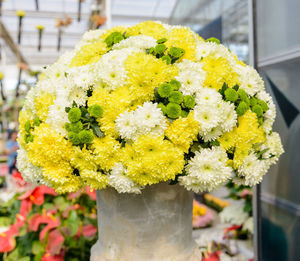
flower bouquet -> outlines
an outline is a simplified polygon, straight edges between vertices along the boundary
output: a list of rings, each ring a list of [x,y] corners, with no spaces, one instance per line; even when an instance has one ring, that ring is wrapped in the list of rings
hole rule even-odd
[[[205,40],[186,27],[168,25],[157,22],[148,21],[129,27],[118,26],[107,30],[96,30],[87,32],[73,50],[62,55],[56,63],[46,68],[36,86],[28,92],[24,106],[20,114],[20,128],[19,141],[21,148],[18,154],[18,165],[25,179],[52,187],[59,193],[76,191],[87,184],[92,188],[113,194],[124,193],[119,198],[137,200],[147,194],[150,198],[162,194],[165,201],[175,199],[178,194],[168,183],[187,190],[196,192],[213,190],[232,179],[235,183],[253,186],[261,181],[271,164],[275,163],[283,151],[279,135],[271,130],[275,116],[275,107],[270,95],[265,92],[263,81],[255,70],[242,62],[232,53],[215,39]],[[155,194],[153,190],[159,187],[164,191]],[[192,219],[192,207],[189,207],[190,217]],[[141,194],[138,198],[135,194]]]

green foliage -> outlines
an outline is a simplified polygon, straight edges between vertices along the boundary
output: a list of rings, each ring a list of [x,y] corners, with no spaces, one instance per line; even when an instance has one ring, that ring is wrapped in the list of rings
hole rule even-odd
[[[162,60],[166,62],[166,64],[171,64],[172,60],[170,56],[166,55],[164,55],[163,57],[162,55]]]
[[[184,95],[184,107],[190,109],[194,108],[195,104],[195,99],[194,97],[190,95],[186,95],[185,97]]]
[[[89,114],[93,117],[98,118],[102,117],[103,113],[103,111],[102,107],[96,104],[94,105],[93,105],[90,107],[88,109]]]
[[[26,122],[24,126],[25,131],[28,133],[29,133],[31,128],[31,124],[29,120],[27,121]]]
[[[71,143],[75,145],[79,145],[81,142],[80,137],[79,139],[79,134],[74,132],[69,132],[68,137]]]
[[[179,91],[172,91],[169,96],[168,98],[169,102],[178,103],[176,104],[181,104],[183,101],[183,96],[181,92]]]
[[[262,116],[263,112],[263,110],[261,106],[257,104],[258,105],[253,106],[252,109],[253,112],[256,113],[257,117],[258,117]]]
[[[34,120],[33,124],[35,125],[33,126],[39,126],[41,123],[40,119],[36,117]]]
[[[81,116],[81,110],[79,108],[75,107],[73,108],[71,108],[68,113],[68,118],[72,124],[73,123],[74,123],[80,120]]]
[[[244,90],[240,89],[239,88],[238,92],[237,92],[240,99],[242,101],[247,102],[245,103],[249,104],[249,99],[247,94]]]
[[[165,84],[161,84],[158,88],[157,91],[160,97],[165,98],[169,97],[172,91],[172,87],[171,84],[167,83],[163,83]]]
[[[160,103],[156,106],[161,109],[164,114],[166,114],[166,106],[162,103]]]
[[[125,39],[124,35],[123,35],[119,32],[114,32],[112,33],[104,40],[107,45],[107,47],[111,47],[115,44],[118,43],[124,39]]]
[[[231,88],[227,88],[224,93],[225,96],[225,100],[228,101],[233,102],[233,103],[238,99],[238,95],[237,91]]]
[[[189,112],[185,110],[182,110],[181,113],[181,117],[185,117],[184,118],[188,116]]]
[[[178,59],[184,55],[185,54],[185,50],[181,48],[175,47],[171,47],[169,50],[168,55],[172,58],[177,60]]]
[[[70,212],[66,223],[70,230],[70,235],[71,237],[76,235],[77,232],[80,224],[80,220],[78,216],[76,211],[74,210],[70,211]]]
[[[269,109],[269,108],[266,102],[261,100],[258,100],[258,105],[260,105],[264,113],[265,112]]]
[[[239,102],[241,103],[237,106],[236,111],[238,115],[238,116],[242,116],[249,108],[249,106],[246,102],[242,101],[243,102]]]
[[[164,44],[157,44],[154,49],[155,54],[158,55],[156,54],[161,55],[162,55],[167,48]]]
[[[174,119],[178,118],[181,114],[181,109],[180,105],[179,105],[175,103],[169,103],[166,107],[166,113],[169,118]]]
[[[80,131],[78,135],[81,143],[84,144],[91,144],[93,142],[94,136],[92,132],[87,130],[84,130]]]
[[[168,40],[165,38],[161,38],[160,40],[159,38],[156,42],[157,44],[161,44],[166,42]]]
[[[176,91],[180,89],[181,85],[181,83],[175,79],[172,79],[170,82],[171,86],[173,91]]]
[[[78,133],[83,129],[83,125],[82,122],[79,121],[71,124],[70,123],[70,128],[71,130],[69,131],[73,132]]]
[[[207,39],[204,41],[209,42],[213,42],[219,44],[220,44],[220,40],[214,37],[212,37]]]

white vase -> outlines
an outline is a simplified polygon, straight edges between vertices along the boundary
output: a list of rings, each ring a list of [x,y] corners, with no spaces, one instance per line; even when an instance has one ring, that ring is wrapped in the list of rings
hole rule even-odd
[[[98,228],[99,238],[96,244],[92,248],[90,261],[197,261],[201,260],[201,255],[192,237],[192,207],[193,193],[187,191],[182,187],[178,185],[169,185],[165,183],[158,184],[146,187],[140,195],[132,194],[119,194],[114,189],[110,188],[97,192],[98,220]]]

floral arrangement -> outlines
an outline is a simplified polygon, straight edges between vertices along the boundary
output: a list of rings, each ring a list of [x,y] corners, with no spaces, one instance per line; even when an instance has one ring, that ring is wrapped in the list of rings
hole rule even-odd
[[[48,261],[79,260],[85,260],[89,259],[90,249],[97,239],[97,227],[95,193],[88,189],[64,195],[57,195],[54,190],[43,185],[41,185],[21,193],[17,193],[6,202],[1,202],[0,213],[0,259],[6,261],[20,260],[25,261],[35,260]],[[15,183],[19,183],[22,179],[17,175],[12,178],[16,179]]]
[[[73,51],[63,54],[56,63],[46,68],[35,88],[29,91],[19,118],[20,124],[18,165],[25,179],[52,187],[59,193],[75,191],[87,185],[94,189],[102,189],[108,186],[115,188],[119,193],[140,193],[145,186],[163,182],[178,183],[188,189],[196,192],[213,190],[231,179],[236,183],[253,186],[261,181],[262,177],[283,151],[279,135],[271,130],[275,116],[275,107],[271,98],[264,90],[264,84],[256,70],[245,64],[215,39],[204,40],[188,28],[179,26],[171,26],[157,22],[147,21],[131,27],[116,27],[106,30],[97,30],[86,32]]]
[[[213,222],[214,218],[213,212],[206,206],[200,203],[196,200],[194,198],[193,203],[193,229],[203,228],[206,227],[210,226]]]

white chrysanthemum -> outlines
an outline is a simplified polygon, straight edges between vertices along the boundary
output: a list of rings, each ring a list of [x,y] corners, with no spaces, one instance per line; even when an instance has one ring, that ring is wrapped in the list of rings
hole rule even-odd
[[[76,50],[81,48],[83,46],[89,43],[91,43],[100,39],[101,36],[105,33],[106,33],[106,30],[100,29],[96,29],[98,30],[90,30],[84,33],[82,38],[78,44],[76,46]]]
[[[74,101],[79,106],[85,106],[88,97],[87,96],[87,90],[84,89],[80,87],[76,86],[77,87],[72,88],[71,92],[69,93],[68,100],[72,102]]]
[[[28,182],[30,182],[36,184],[43,184],[45,183],[43,177],[41,168],[34,165],[29,161],[26,150],[21,147],[18,151],[17,158],[17,165],[18,169],[22,174],[23,179]]]
[[[121,138],[129,140],[132,139],[137,131],[137,125],[134,116],[134,112],[130,112],[126,111],[125,112],[119,115],[115,122],[116,124],[116,129],[120,134]]]
[[[222,114],[215,104],[208,104],[206,105],[196,105],[194,108],[194,116],[195,120],[199,122],[200,126],[201,132],[204,135],[211,131],[211,130],[219,125],[222,120]]]
[[[262,178],[262,177],[266,172],[270,166],[266,160],[259,160],[256,155],[252,152],[250,154],[243,159],[243,163],[239,166],[238,171],[238,175],[242,178],[241,182],[242,180],[243,185],[249,186],[253,186],[261,182]]]
[[[179,183],[189,190],[192,190],[197,193],[203,191],[210,191],[215,189],[223,184],[231,178],[232,174],[232,168],[226,165],[228,158],[225,150],[220,147],[214,147],[211,149],[203,149],[199,151],[195,152],[195,156],[189,161],[185,169],[187,174],[186,176],[179,177]]]
[[[254,234],[254,222],[253,217],[249,217],[244,223],[243,226],[243,230],[247,230],[249,233]]]
[[[244,205],[243,201],[237,201],[232,204],[226,207],[219,213],[219,217],[220,217],[222,223],[234,225],[241,225],[249,218],[249,214],[242,209],[244,209]]]
[[[35,106],[35,96],[36,98],[35,93],[35,88],[30,89],[27,93],[27,94],[25,98],[24,107],[22,107],[26,110],[31,112],[32,113],[36,113]]]
[[[235,71],[237,72],[238,76],[238,80],[240,84],[240,88],[247,92],[247,94],[251,95],[251,96],[256,94],[256,93],[264,90],[264,83],[262,79],[256,70],[252,67],[247,65],[245,66],[240,65],[235,63]]]
[[[204,83],[206,72],[202,69],[202,65],[199,63],[195,63],[185,59],[183,61],[175,65],[179,68],[178,76],[174,77],[181,83],[181,86],[180,91],[185,95],[192,95],[197,92],[203,87],[203,81]]]
[[[196,94],[196,99],[195,97],[196,104],[203,105],[212,105],[221,104],[223,100],[221,95],[216,89],[203,87],[204,88],[199,88],[198,92]]]
[[[65,128],[65,122],[69,122],[68,117],[68,115],[65,110],[65,107],[71,106],[72,101],[68,100],[63,96],[58,96],[56,100],[55,99],[54,104],[49,106],[48,115],[46,121],[47,124],[54,129],[61,135],[66,136],[67,132]]]
[[[113,90],[122,86],[126,84],[126,81],[128,77],[125,68],[124,63],[129,55],[134,52],[138,52],[140,49],[132,48],[125,49],[119,50],[114,50],[104,54],[96,65],[98,77],[102,80],[106,88]]]
[[[223,101],[221,104],[221,108],[223,117],[223,120],[221,124],[221,129],[222,127],[223,132],[227,132],[232,130],[236,125],[237,121],[237,114],[235,110],[235,106],[232,103]]]
[[[265,145],[268,149],[265,154],[264,152],[263,158],[269,159],[267,160],[270,161],[270,164],[274,164],[278,159],[279,157],[284,151],[279,134],[276,132],[272,132],[271,134],[266,136],[266,145]]]
[[[155,47],[157,43],[156,44],[156,39],[150,36],[142,35],[138,35],[136,36],[132,36],[114,45],[112,49],[114,50],[132,47],[137,48],[144,51],[147,49],[150,49],[151,47]]]
[[[116,163],[114,167],[112,169],[110,175],[108,175],[108,184],[113,187],[119,192],[117,193],[133,193],[140,194],[142,188],[135,184],[131,179],[127,177],[126,172],[128,171],[124,167],[122,163]]]
[[[144,102],[143,106],[139,106],[135,111],[127,112],[120,114],[116,121],[116,130],[120,133],[121,137],[130,140],[136,140],[139,136],[147,134],[158,135],[162,135],[167,127],[166,119],[163,114],[160,108],[157,108],[157,103],[154,104],[150,102]]]
[[[75,86],[80,87],[85,90],[87,90],[92,86],[96,83],[95,82],[99,81],[99,74],[95,67],[96,66],[88,65],[83,65],[85,66],[73,67],[69,68],[66,72],[67,77],[69,81],[70,86],[75,87]]]
[[[201,61],[201,59],[206,57],[209,56],[213,56],[217,58],[221,57],[223,58],[227,58],[230,63],[233,64],[234,64],[234,59],[232,53],[224,46],[223,45],[212,42],[208,42],[202,41],[198,43],[196,49],[196,57],[197,61]]]
[[[223,133],[223,129],[220,126],[212,128],[209,132],[202,132],[201,129],[199,133],[200,135],[203,139],[206,142],[215,140],[220,137]]]
[[[268,106],[268,110],[263,114],[264,120],[262,126],[266,133],[269,133],[272,129],[272,127],[276,117],[276,108],[271,96],[267,93],[264,91],[262,91],[257,93],[257,98],[266,102]]]

